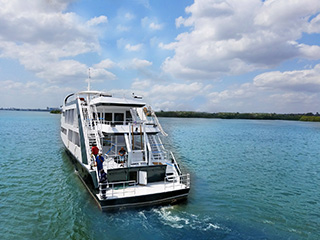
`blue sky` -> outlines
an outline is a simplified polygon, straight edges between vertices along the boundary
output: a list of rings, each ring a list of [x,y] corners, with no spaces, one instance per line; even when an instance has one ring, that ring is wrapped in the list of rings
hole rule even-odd
[[[0,0],[0,103],[0,107],[40,108],[60,106],[65,96],[70,93],[86,89],[88,72],[90,67],[92,89],[110,92],[115,95],[128,97],[133,93],[140,95],[157,110],[185,110],[215,112],[267,112],[286,113],[319,112],[320,95],[320,1],[316,0],[295,1],[291,0],[194,0],[164,0],[160,1],[152,0],[94,0]]]

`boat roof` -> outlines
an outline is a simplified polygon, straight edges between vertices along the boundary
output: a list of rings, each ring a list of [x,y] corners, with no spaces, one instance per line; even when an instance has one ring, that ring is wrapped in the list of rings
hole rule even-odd
[[[146,105],[147,104],[141,101],[141,97],[133,96],[132,98],[120,97],[113,97],[112,94],[100,91],[81,91],[79,92],[68,95],[65,99],[65,103],[66,103],[69,97],[74,96],[78,97],[83,96],[88,96],[90,99],[90,104],[93,104],[97,106],[123,106],[138,107],[142,107]]]

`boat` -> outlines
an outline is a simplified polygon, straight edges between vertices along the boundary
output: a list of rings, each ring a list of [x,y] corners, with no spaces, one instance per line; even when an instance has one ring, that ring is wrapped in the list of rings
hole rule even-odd
[[[172,152],[167,149],[165,142],[167,134],[163,129],[155,113],[151,107],[142,101],[142,97],[134,95],[127,97],[117,97],[109,93],[90,90],[88,86],[88,90],[70,94],[64,99],[61,116],[61,139],[75,166],[77,174],[102,211],[107,210],[168,204],[175,204],[187,199],[190,188],[190,174],[182,172]],[[96,155],[92,153],[94,147],[100,152]],[[120,156],[121,149],[124,150]]]

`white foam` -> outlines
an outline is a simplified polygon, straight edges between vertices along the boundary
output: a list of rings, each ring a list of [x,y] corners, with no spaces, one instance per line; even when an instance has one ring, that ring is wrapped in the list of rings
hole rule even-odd
[[[163,207],[155,209],[153,209],[154,212],[160,216],[161,222],[165,225],[171,226],[173,228],[180,228],[187,227],[187,226],[194,230],[203,231],[214,230],[221,229],[221,227],[217,224],[212,223],[212,219],[209,218],[211,217],[205,217],[204,219],[200,219],[197,215],[181,211],[177,212],[173,212],[174,208],[173,206],[168,206],[170,207]]]
[[[138,213],[140,216],[147,220],[147,218],[144,212],[145,211],[142,211]]]

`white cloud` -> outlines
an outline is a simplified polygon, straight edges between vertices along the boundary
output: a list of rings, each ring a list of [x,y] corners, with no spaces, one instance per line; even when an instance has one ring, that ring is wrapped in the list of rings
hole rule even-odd
[[[143,45],[141,44],[132,45],[130,44],[126,44],[125,47],[126,50],[131,51],[140,51]]]
[[[54,107],[58,107],[62,104],[62,100],[65,96],[71,92],[75,92],[77,90],[75,88],[65,87],[49,84],[44,82],[40,83],[36,81],[27,81],[29,82],[21,81],[17,81],[7,80],[5,81],[0,81],[2,88],[0,88],[0,97],[1,107],[7,107],[30,108],[35,108]],[[16,100],[18,93],[19,95],[19,99],[23,99],[23,101],[20,100],[18,103]]]
[[[147,17],[143,17],[145,18],[141,19],[141,23],[143,27],[153,30],[161,30],[163,28],[163,24],[159,24],[156,19],[153,20]]]
[[[78,77],[82,77],[86,72],[87,66],[73,60],[62,60],[60,59],[67,58],[90,52],[97,52],[100,48],[97,37],[93,29],[89,28],[76,13],[66,12],[66,7],[70,1],[55,0],[49,1],[36,0],[30,1],[11,0],[11,1],[0,0],[0,26],[1,30],[0,37],[0,57],[4,57],[16,59],[28,70],[32,71],[39,77],[52,82],[56,81],[60,82],[74,80]],[[95,20],[96,23],[104,20],[103,16]],[[79,73],[84,70],[82,74]]]
[[[152,83],[151,81],[147,80],[145,80],[135,79],[132,84],[131,88],[135,90],[142,90],[142,91],[150,88],[150,87]]]
[[[163,25],[162,24],[158,24],[153,22],[149,24],[150,29],[157,30],[159,30],[163,28]]]
[[[185,100],[189,99],[189,100],[197,96],[203,92],[204,87],[202,83],[196,82],[192,82],[194,83],[186,84],[173,83],[169,84],[155,84],[149,91],[148,97],[149,96],[161,96],[161,99],[174,100]]]
[[[112,73],[104,69],[98,68],[97,69],[93,68],[91,72],[91,78],[93,81],[97,80],[95,81],[100,81],[102,82],[106,80],[115,80],[116,78],[116,76]]]
[[[163,64],[163,70],[177,77],[187,79],[213,79],[223,75],[234,75],[248,72],[258,69],[264,69],[273,67],[288,59],[300,58],[313,59],[320,59],[320,47],[316,45],[299,44],[298,40],[302,37],[302,33],[313,32],[319,33],[319,17],[308,20],[320,11],[320,1],[316,0],[301,1],[287,0],[269,1],[251,0],[244,1],[230,0],[223,1],[209,0],[195,0],[194,4],[186,8],[186,12],[192,15],[187,18],[180,17],[176,19],[176,27],[184,26],[191,27],[190,31],[178,35],[175,42],[168,44],[160,44],[160,48],[171,49],[175,51],[175,55],[165,60]]]
[[[259,75],[254,78],[254,85],[258,87],[270,89],[279,89],[288,91],[305,92],[320,92],[320,63],[312,69],[304,70],[288,71],[284,72],[276,71],[264,73]]]
[[[104,59],[106,60],[103,60],[99,63],[98,64],[94,64],[93,67],[96,68],[109,69],[115,66],[115,64],[112,60],[108,59]]]
[[[81,80],[84,80],[86,77],[87,67],[86,65],[73,60],[63,60],[65,61],[60,61],[49,63],[45,63],[41,71],[39,71],[35,74],[40,78],[44,78],[48,80],[53,83],[57,83],[55,82],[62,83],[69,83]]]
[[[108,21],[107,17],[102,15],[103,16],[95,17],[91,19],[87,22],[88,26],[93,26],[98,25],[102,23],[107,23]]]
[[[146,60],[134,58],[131,63],[131,67],[135,68],[136,69],[148,67],[152,65],[152,62]]]
[[[239,85],[235,85],[221,91],[214,91],[207,94],[206,97],[208,100],[207,104],[202,107],[205,109],[215,112],[223,111],[238,112],[261,112],[296,113],[311,112],[318,108],[318,104],[320,100],[320,63],[311,69],[280,72],[281,71],[275,71],[261,74],[255,77],[252,82]]]
[[[195,110],[197,111],[202,107],[197,104],[195,104],[196,100],[200,96],[205,96],[209,93],[212,86],[210,85],[205,85],[201,83],[197,82],[191,83],[164,83],[152,84],[148,92],[144,94],[152,104],[156,110]]]

